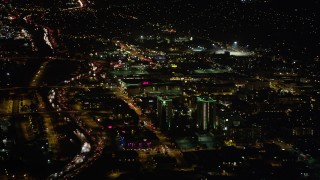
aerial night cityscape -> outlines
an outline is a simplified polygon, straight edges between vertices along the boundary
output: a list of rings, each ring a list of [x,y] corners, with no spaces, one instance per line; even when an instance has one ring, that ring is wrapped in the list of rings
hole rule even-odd
[[[0,180],[85,179],[137,180],[158,179],[200,180],[227,179],[315,179],[320,180],[320,0],[166,0],[0,0]]]

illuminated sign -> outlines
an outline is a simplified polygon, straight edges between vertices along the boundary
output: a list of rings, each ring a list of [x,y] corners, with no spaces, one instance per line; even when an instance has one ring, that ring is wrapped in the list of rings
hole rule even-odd
[[[141,85],[147,85],[152,84],[150,82],[146,81],[145,81],[141,83],[143,84]]]

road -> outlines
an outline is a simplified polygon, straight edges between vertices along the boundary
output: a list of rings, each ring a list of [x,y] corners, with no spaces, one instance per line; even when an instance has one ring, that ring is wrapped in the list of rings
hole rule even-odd
[[[287,143],[284,141],[278,138],[273,140],[269,142],[277,145],[283,150],[291,152],[297,155],[299,155],[298,157],[299,161],[302,161],[306,163],[309,167],[317,172],[320,172],[320,164],[311,156],[302,152],[302,151],[295,147],[291,144]],[[318,173],[315,175],[317,179],[320,177],[320,174]]]
[[[49,144],[49,147],[55,155],[59,152],[59,145],[58,136],[55,131],[53,122],[54,120],[51,114],[60,114],[70,121],[68,122],[75,124],[77,128],[75,131],[76,136],[78,137],[82,144],[79,154],[72,159],[61,171],[51,174],[47,179],[68,179],[73,177],[80,173],[84,169],[90,166],[101,155],[107,141],[107,136],[99,131],[103,131],[103,127],[96,123],[90,122],[87,113],[92,111],[81,111],[81,112],[71,109],[63,109],[59,108],[59,102],[62,108],[63,100],[68,99],[68,97],[64,97],[64,92],[68,90],[73,90],[78,89],[65,84],[55,87],[56,93],[50,96],[52,98],[51,101],[55,103],[54,109],[49,111],[44,106],[44,101],[40,95],[36,92],[36,96],[39,102],[40,108],[38,112],[28,112],[20,111],[20,103],[21,95],[17,93],[13,93],[12,99],[3,99],[3,106],[11,105],[11,108],[1,112],[2,115],[25,115],[37,113],[43,116],[44,126]],[[22,87],[29,92],[33,92],[39,88],[40,81],[48,61],[44,61],[39,70],[34,77],[29,87]],[[26,129],[22,129],[27,139],[31,138],[30,130]],[[21,87],[4,88],[1,90],[6,91],[13,92]],[[92,87],[79,86],[82,90],[83,88],[87,89]],[[99,113],[111,113],[107,111],[102,111]],[[78,116],[79,113],[83,115]],[[28,127],[27,125],[22,127]],[[50,91],[51,93],[55,91]]]
[[[149,119],[143,114],[141,109],[139,108],[141,107],[136,106],[132,98],[129,98],[126,93],[124,95],[123,90],[120,86],[115,93],[117,97],[128,103],[129,107],[135,111],[138,115],[140,120],[141,121],[145,122],[145,128],[146,128],[156,134],[156,135],[159,139],[160,143],[159,148],[161,153],[166,154],[170,156],[175,158],[177,162],[178,168],[180,167],[184,167],[186,166],[186,162],[181,151],[178,148],[174,147],[169,138],[167,137],[160,131],[153,126],[150,119]],[[145,155],[143,151],[141,154],[140,152],[140,156],[144,162],[146,157],[153,154],[154,156],[154,153],[148,154],[150,155]]]
[[[44,61],[41,65],[40,68],[34,76],[30,84],[30,87],[38,87],[41,85],[39,84],[42,76],[43,76],[43,72],[45,71],[46,66],[49,62],[49,60]]]
[[[75,133],[82,143],[82,147],[79,154],[70,162],[61,171],[54,173],[47,178],[52,179],[67,179],[71,178],[75,176],[85,168],[91,165],[101,154],[106,142],[106,137],[99,133],[99,136],[93,132],[91,128],[84,122],[88,120],[83,120],[79,117],[70,109],[64,109],[68,115],[66,115],[73,123],[77,124],[78,128]],[[33,35],[37,37],[40,45],[44,47],[47,46],[52,50],[53,54],[56,46],[54,38],[52,35],[52,31],[49,27],[44,27],[35,23],[31,17],[32,16],[27,15],[26,18],[22,18],[25,20],[25,25],[33,32]],[[43,111],[38,113],[43,115],[44,125],[49,142],[49,146],[56,154],[59,150],[59,145],[52,120],[54,121],[52,117],[50,117],[50,113],[46,112],[45,113],[45,109],[40,109]],[[30,87],[18,87],[6,88],[0,89],[0,91],[14,91],[18,89],[33,90],[39,89],[40,81],[41,77],[44,71],[46,66],[49,61],[44,61],[39,70],[35,75],[29,86]],[[20,112],[20,98],[17,96],[13,96],[12,100],[3,100],[2,106],[11,108],[0,111],[3,114],[9,114],[13,115],[28,114],[25,112]],[[89,2],[82,0],[78,0],[79,6],[72,9],[66,9],[67,11],[77,9],[82,9],[86,8]],[[37,95],[39,103],[42,108],[44,103],[41,96]],[[69,88],[64,86],[58,87],[58,86],[56,88],[66,89]],[[55,108],[55,113],[61,109]],[[13,179],[18,177],[12,174]],[[41,50],[46,50],[43,48],[35,48]],[[55,102],[57,106],[60,103]],[[39,15],[41,16],[45,11]],[[34,44],[34,38],[32,43]],[[24,133],[28,134],[27,132]]]
[[[72,161],[67,164],[61,171],[53,173],[47,179],[69,179],[74,177],[84,170],[90,166],[101,156],[105,146],[106,146],[108,139],[105,132],[104,127],[91,118],[86,111],[76,111],[74,109],[73,107],[68,104],[69,94],[72,89],[67,89],[69,81],[65,81],[66,84],[60,88],[55,88],[50,90],[48,96],[48,100],[52,105],[53,108],[60,113],[60,112],[64,112],[73,111],[77,113],[70,113],[68,114],[62,113],[67,122],[73,123],[77,126],[77,130],[74,132],[80,140],[82,144],[81,151],[74,157]],[[72,78],[73,83],[78,82],[80,85],[80,80],[87,77],[84,75],[78,75],[79,78]],[[108,113],[108,111],[102,111]]]
[[[12,99],[3,97],[1,101],[2,101],[0,104],[0,114],[4,114],[11,115],[12,113],[12,106],[13,102]]]

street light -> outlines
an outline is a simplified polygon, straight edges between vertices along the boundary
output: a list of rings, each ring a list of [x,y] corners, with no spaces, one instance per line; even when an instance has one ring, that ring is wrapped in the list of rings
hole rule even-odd
[[[238,44],[238,42],[236,41],[233,42],[233,47],[236,48],[237,48]]]

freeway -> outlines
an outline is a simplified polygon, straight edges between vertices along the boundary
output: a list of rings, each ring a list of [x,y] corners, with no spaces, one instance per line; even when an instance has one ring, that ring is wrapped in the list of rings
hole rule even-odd
[[[106,135],[104,127],[91,118],[90,118],[87,112],[82,110],[80,114],[78,110],[77,113],[62,114],[67,121],[67,122],[75,124],[78,127],[75,133],[82,143],[82,147],[80,152],[74,157],[72,161],[67,164],[63,169],[50,175],[47,179],[68,179],[73,178],[81,172],[90,166],[101,156],[104,149],[107,143],[108,139]],[[63,86],[60,88],[55,88],[50,90],[48,96],[48,100],[51,104],[54,109],[59,112],[68,111],[74,111],[73,107],[67,103],[69,93],[74,93],[72,92],[68,92],[68,89]],[[83,74],[76,76],[79,78],[73,78],[69,81],[63,81],[67,87],[70,82],[80,84],[80,80],[88,77]],[[96,76],[99,72],[99,70],[92,67],[91,70],[96,72]],[[103,111],[109,113],[108,111]],[[96,113],[99,111],[95,111]]]
[[[11,110],[5,109],[0,112],[1,115],[13,115],[17,116],[22,115],[22,116],[29,115],[36,113],[42,115],[50,148],[56,154],[59,150],[59,145],[57,136],[52,121],[54,116],[49,116],[52,114],[57,114],[65,119],[69,123],[76,127],[75,133],[82,145],[78,155],[73,158],[63,169],[50,175],[47,179],[69,179],[74,177],[95,162],[101,155],[107,141],[106,134],[99,132],[104,132],[103,127],[101,126],[90,127],[93,123],[88,123],[89,120],[83,115],[93,112],[89,110],[84,111],[80,110],[75,110],[63,105],[65,104],[64,100],[68,99],[64,92],[70,90],[96,88],[91,86],[80,86],[74,87],[66,84],[57,86],[51,86],[52,89],[49,93],[49,102],[54,103],[49,111],[45,108],[38,109],[38,112],[30,112],[20,111],[20,96],[21,91],[16,90],[27,90],[28,92],[38,90],[39,86],[39,81],[44,71],[48,61],[44,61],[42,65],[32,81],[28,87],[20,87],[2,88],[1,91],[8,91],[14,94],[11,99],[4,99],[1,105],[5,107],[9,106]],[[36,92],[36,96],[39,101],[40,106],[45,104],[41,96]],[[110,111],[94,111],[95,113],[106,114],[110,114]]]
[[[82,147],[80,153],[74,157],[72,161],[67,164],[61,171],[57,172],[54,173],[49,176],[48,179],[61,179],[59,178],[67,179],[71,178],[75,176],[83,170],[83,169],[88,167],[100,156],[105,145],[105,137],[99,138],[101,137],[94,137],[94,134],[92,134],[92,130],[88,128],[89,127],[85,124],[83,122],[77,115],[71,113],[69,116],[66,116],[66,120],[67,119],[76,123],[79,129],[75,131],[75,133],[82,143]]]
[[[35,87],[39,86],[40,77],[42,77],[44,71],[49,61],[45,61],[41,64],[40,68],[33,78],[31,83],[29,87],[32,86],[30,87]]]
[[[75,111],[75,113],[70,113],[64,116],[68,122],[77,124],[78,129],[75,133],[82,143],[82,147],[80,153],[74,157],[72,161],[67,164],[61,171],[51,174],[47,179],[69,179],[74,177],[86,168],[93,164],[93,162],[97,160],[101,155],[104,148],[106,144],[106,140],[107,138],[105,134],[98,132],[103,131],[104,127],[99,124],[95,124],[94,130],[87,121],[87,118],[82,117],[79,115],[79,111]],[[67,97],[63,97],[67,95],[66,94],[65,88],[55,88],[50,91],[48,97],[50,102],[55,110],[59,112],[64,112],[73,111],[69,106],[65,105]],[[84,111],[81,112],[83,115]],[[106,112],[105,110],[101,112]]]
[[[104,134],[94,132],[85,122],[82,117],[78,116],[78,112],[71,109],[59,108],[59,102],[54,99],[55,107],[53,105],[54,111],[50,111],[36,112],[44,116],[45,126],[52,126],[51,118],[48,115],[52,112],[59,113],[71,122],[76,125],[77,129],[74,132],[81,142],[82,147],[78,155],[61,170],[50,175],[47,179],[68,179],[72,178],[89,166],[101,155],[106,143],[106,138]],[[50,28],[39,25],[34,22],[30,15],[21,18],[25,20],[25,25],[28,29],[37,40],[39,44],[37,48],[45,54],[53,54],[55,51],[56,44]],[[53,58],[47,58],[43,63],[28,87],[17,87],[1,88],[0,91],[10,91],[10,92],[18,90],[36,90],[44,87],[38,85],[40,78],[45,70],[46,64]],[[11,105],[11,115],[26,115],[31,112],[20,112],[20,98],[14,96],[12,100],[7,104]],[[84,0],[77,0],[79,6],[69,9],[64,10],[69,11],[75,9],[82,9],[87,8],[88,2]],[[46,127],[49,141],[55,143],[54,128]],[[63,89],[75,88],[73,85],[72,87],[64,85],[65,86],[43,86],[48,88]],[[2,111],[1,114],[6,114],[10,111]],[[57,92],[57,94],[52,96],[58,99],[57,95],[61,92]],[[92,87],[87,87],[79,86],[79,88],[90,88]],[[33,44],[35,39],[31,39]],[[24,56],[22,60],[27,60]],[[98,128],[103,130],[103,126]],[[73,59],[65,59],[69,61]],[[84,60],[76,60],[80,62]],[[55,150],[59,150],[57,146]],[[44,12],[39,15],[43,15]],[[5,101],[3,104],[6,105]],[[50,51],[47,49],[50,48]]]
[[[86,9],[84,8],[88,9],[88,7],[89,1],[81,0],[77,0],[78,6],[66,8],[64,9],[62,9],[62,11],[66,11],[79,10]]]

